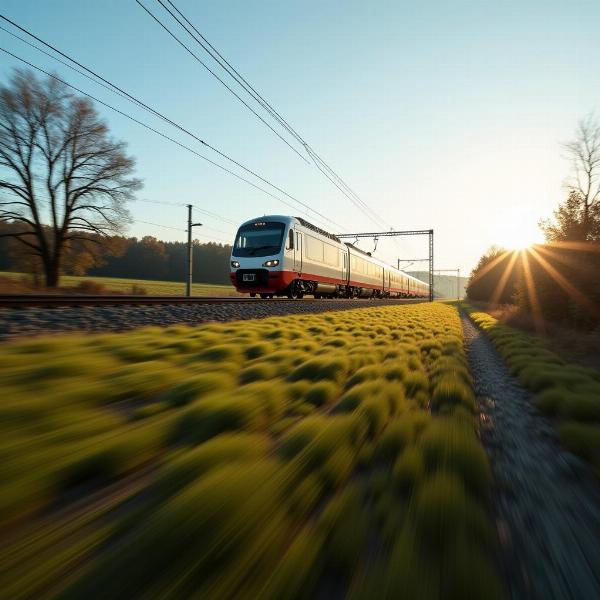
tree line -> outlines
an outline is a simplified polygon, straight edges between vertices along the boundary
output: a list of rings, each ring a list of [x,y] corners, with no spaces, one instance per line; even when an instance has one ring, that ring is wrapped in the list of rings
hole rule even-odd
[[[63,249],[61,272],[66,275],[83,275],[155,280],[184,281],[187,273],[187,243],[162,241],[148,235],[140,239],[134,237],[112,236],[108,238],[82,232],[77,240],[72,241]],[[211,242],[202,244],[196,240],[193,243],[193,280],[223,285],[229,283],[229,265],[231,246]],[[10,236],[2,236],[3,233],[18,232],[21,226],[17,223],[0,220],[0,271],[13,271],[30,273],[38,284],[45,283],[44,266],[38,258],[27,251]]]
[[[566,196],[550,218],[540,220],[539,225],[547,242],[519,252],[510,251],[494,246],[483,255],[472,272],[467,288],[467,297],[473,300],[495,303],[511,303],[531,314],[537,322],[556,321],[579,327],[593,327],[600,324],[600,123],[593,115],[589,115],[579,123],[573,140],[563,146],[571,162],[571,173],[565,184]]]

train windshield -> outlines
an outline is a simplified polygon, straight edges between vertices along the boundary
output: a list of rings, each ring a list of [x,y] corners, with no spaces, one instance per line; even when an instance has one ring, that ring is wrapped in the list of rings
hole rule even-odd
[[[233,256],[243,257],[254,256],[260,257],[278,254],[281,250],[285,227],[285,223],[271,222],[256,222],[241,227],[238,231],[232,253]]]

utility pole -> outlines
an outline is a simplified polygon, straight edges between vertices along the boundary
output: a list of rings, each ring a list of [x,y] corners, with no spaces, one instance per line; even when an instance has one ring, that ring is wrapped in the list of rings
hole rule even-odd
[[[460,268],[456,269],[436,269],[435,272],[438,273],[443,273],[445,272],[456,273],[456,296],[458,301],[460,301]]]
[[[187,256],[187,266],[186,289],[186,296],[191,296],[192,284],[193,251],[192,242],[192,228],[196,226],[202,226],[202,223],[192,223],[192,205],[188,203],[188,227],[187,231],[188,235],[187,248],[188,255]]]
[[[429,233],[429,301],[433,303],[434,297],[434,230],[430,228]]]

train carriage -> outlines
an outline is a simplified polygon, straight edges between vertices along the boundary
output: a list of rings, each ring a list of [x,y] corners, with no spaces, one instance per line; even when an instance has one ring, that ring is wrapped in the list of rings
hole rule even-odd
[[[274,215],[249,220],[240,226],[233,246],[230,264],[230,278],[237,291],[263,297],[284,296],[295,298],[313,294],[315,298],[326,297],[429,297],[428,285],[385,263],[349,243],[344,243],[337,237],[298,217]]]

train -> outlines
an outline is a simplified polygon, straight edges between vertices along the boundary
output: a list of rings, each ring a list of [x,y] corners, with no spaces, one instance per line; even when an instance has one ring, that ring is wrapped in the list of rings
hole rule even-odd
[[[318,298],[429,298],[429,285],[379,260],[368,253],[299,217],[272,215],[252,219],[245,222],[238,229],[233,246],[230,261],[230,280],[238,292],[247,293],[252,297],[271,298],[275,296],[285,296],[296,299],[308,295]]]

